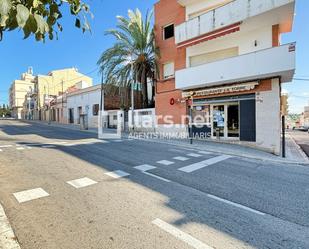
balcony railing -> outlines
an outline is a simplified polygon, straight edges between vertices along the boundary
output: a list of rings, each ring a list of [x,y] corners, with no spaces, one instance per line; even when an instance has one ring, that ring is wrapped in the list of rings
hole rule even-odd
[[[235,83],[273,77],[281,77],[281,82],[291,82],[295,69],[295,43],[289,44],[262,50],[242,55],[221,60],[205,64],[199,66],[191,67],[177,71],[175,75],[176,81],[176,89],[190,89],[206,87],[231,83]]]
[[[242,21],[248,18],[259,15],[272,9],[280,7],[287,4],[295,2],[295,0],[236,0],[223,6],[217,8],[181,24],[175,28],[175,34],[176,44],[178,44],[203,35],[216,30]]]

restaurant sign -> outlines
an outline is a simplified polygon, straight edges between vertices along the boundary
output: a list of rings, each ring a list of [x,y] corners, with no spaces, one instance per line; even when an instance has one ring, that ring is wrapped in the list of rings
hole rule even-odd
[[[254,82],[250,82],[242,84],[238,84],[227,86],[211,88],[209,88],[201,90],[185,92],[182,93],[182,97],[184,98],[195,97],[199,97],[211,95],[215,95],[229,93],[245,91],[249,91],[255,89],[255,87],[260,83],[256,81]]]

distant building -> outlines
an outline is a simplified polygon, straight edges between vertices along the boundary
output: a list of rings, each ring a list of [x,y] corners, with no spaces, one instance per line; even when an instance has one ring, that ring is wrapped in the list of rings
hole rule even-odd
[[[288,108],[289,108],[288,101],[288,94],[284,93],[282,93],[281,96],[281,115],[287,116],[289,111]]]
[[[13,81],[9,90],[9,105],[12,111],[12,117],[17,119],[21,119],[24,106],[25,97],[27,93],[33,91],[35,85],[34,80],[35,76],[33,75],[32,68],[29,68],[27,72],[22,74],[20,79],[16,80]]]
[[[305,126],[309,127],[309,106],[305,106],[304,109],[303,118],[304,126]]]
[[[29,97],[32,104],[31,103],[32,110],[24,110],[24,113],[31,113],[32,119],[39,120],[47,120],[51,119],[50,104],[51,101],[58,96],[59,96],[66,92],[70,87],[74,86],[80,89],[92,86],[92,78],[78,72],[77,68],[67,68],[69,69],[54,70],[46,75],[38,75],[34,77],[33,81],[34,85],[34,89],[29,93]]]

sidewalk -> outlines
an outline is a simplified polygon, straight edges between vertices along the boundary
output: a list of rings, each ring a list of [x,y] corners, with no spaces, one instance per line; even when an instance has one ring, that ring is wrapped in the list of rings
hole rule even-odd
[[[153,142],[164,143],[175,145],[183,146],[188,148],[211,151],[212,152],[220,153],[249,158],[267,161],[268,160],[283,163],[292,163],[296,164],[309,165],[309,160],[300,148],[289,134],[287,134],[286,139],[286,159],[267,152],[244,146],[235,144],[224,143],[213,141],[209,141],[194,140],[192,146],[187,139],[168,139],[148,139],[147,141]],[[24,120],[24,122],[32,123],[36,123],[56,127],[60,127],[73,130],[80,130],[80,126],[75,124],[61,124],[54,122],[48,125],[48,122],[44,121]],[[88,130],[83,130],[83,132],[87,132],[95,134],[98,134],[98,128],[91,128]],[[105,129],[109,133],[115,133],[118,131],[115,129]],[[128,134],[123,134],[123,137],[127,137],[131,135]]]
[[[286,154],[287,158],[290,158],[291,160],[300,161],[302,160],[308,163],[309,163],[309,159],[307,156],[289,132],[287,132],[286,137]]]
[[[0,202],[0,248],[7,249],[20,249],[20,248],[19,244],[6,215],[2,206]]]

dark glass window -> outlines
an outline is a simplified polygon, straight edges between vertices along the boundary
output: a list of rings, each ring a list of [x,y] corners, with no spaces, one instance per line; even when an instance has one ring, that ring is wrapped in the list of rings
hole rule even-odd
[[[94,104],[93,107],[93,116],[97,116],[99,112],[99,104]]]
[[[170,24],[172,25],[165,26],[163,29],[164,40],[166,40],[170,38],[174,37],[174,24]]]

